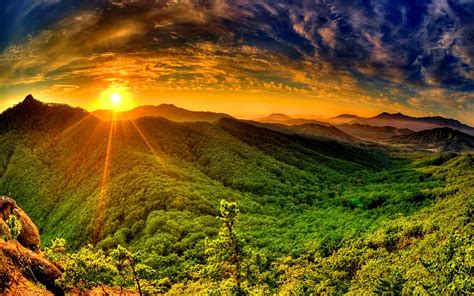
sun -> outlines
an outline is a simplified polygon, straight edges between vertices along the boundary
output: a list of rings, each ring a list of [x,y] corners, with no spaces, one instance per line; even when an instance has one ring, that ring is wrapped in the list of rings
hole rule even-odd
[[[121,101],[121,95],[117,93],[113,93],[110,98],[111,100],[112,105],[116,106],[120,105]]]
[[[115,84],[111,84],[109,87],[102,91],[99,98],[97,102],[97,108],[100,109],[111,110],[116,112],[127,111],[133,108],[134,106],[133,100],[131,94],[126,86]]]

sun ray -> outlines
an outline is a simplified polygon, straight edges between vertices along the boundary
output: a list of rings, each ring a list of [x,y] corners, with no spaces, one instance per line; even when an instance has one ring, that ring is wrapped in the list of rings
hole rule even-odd
[[[158,153],[151,143],[148,139],[148,138],[142,130],[138,125],[136,121],[136,119],[131,118],[126,115],[128,117],[127,119],[132,125],[138,133],[140,137],[146,145],[153,155],[158,164],[163,165],[164,162],[163,161],[162,157],[158,155]]]
[[[89,113],[78,121],[73,124],[61,132],[62,135],[64,135],[79,127],[81,124],[85,123],[88,119],[93,117],[94,116],[90,113]]]
[[[116,127],[116,121],[115,119],[116,115],[114,111],[112,122],[110,120],[110,125],[105,158],[103,170],[102,178],[99,185],[99,197],[96,212],[95,226],[94,231],[92,235],[92,241],[97,243],[104,225],[105,219],[105,208],[109,193],[108,182],[109,184],[109,173],[111,156],[111,152],[113,141],[113,139]]]

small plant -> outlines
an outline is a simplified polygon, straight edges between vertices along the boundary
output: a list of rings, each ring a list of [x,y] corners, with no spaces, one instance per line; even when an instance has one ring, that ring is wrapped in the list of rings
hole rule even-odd
[[[67,245],[66,240],[62,238],[57,238],[52,241],[51,240],[51,245],[50,247],[46,247],[44,251],[45,256],[51,261],[61,266],[65,264],[67,259],[66,247]]]
[[[3,237],[4,237],[4,240],[8,241],[12,240],[16,240],[20,234],[22,230],[22,225],[18,218],[14,215],[10,215],[8,219],[5,222],[6,225],[8,229],[5,229]]]

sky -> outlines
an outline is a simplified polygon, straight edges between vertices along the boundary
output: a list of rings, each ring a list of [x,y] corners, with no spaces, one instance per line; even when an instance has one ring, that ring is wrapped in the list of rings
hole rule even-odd
[[[122,97],[121,110],[147,104],[171,103],[188,109],[217,111],[248,118],[276,112],[321,117],[328,117],[343,113],[371,116],[381,112],[402,112],[414,116],[439,115],[458,119],[474,126],[474,1],[470,0],[299,0],[87,0],[1,0],[0,5],[0,109],[6,109],[30,94],[43,101],[65,103],[91,110],[111,107],[109,98],[118,93]]]

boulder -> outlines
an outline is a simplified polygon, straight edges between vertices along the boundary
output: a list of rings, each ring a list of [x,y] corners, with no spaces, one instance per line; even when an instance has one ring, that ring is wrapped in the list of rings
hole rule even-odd
[[[22,224],[22,230],[17,240],[21,245],[29,249],[34,251],[38,251],[40,246],[40,236],[38,230],[36,226],[26,213],[20,208],[19,208],[14,200],[6,196],[0,196],[0,220],[0,227],[2,223],[2,222],[7,220],[10,215],[15,215]]]
[[[61,278],[62,274],[60,270],[52,263],[43,257],[42,253],[36,253],[20,245],[18,242],[14,241],[6,242],[0,239],[0,255],[10,258],[19,271],[21,269],[25,276],[31,280],[36,280],[44,285],[47,289],[51,291],[56,295],[63,295],[64,293],[62,289],[54,282],[58,279]],[[24,268],[26,264],[29,268]]]
[[[7,258],[13,267],[12,272],[18,274],[23,278],[33,282],[40,282],[50,291],[57,295],[64,295],[63,290],[54,282],[61,277],[62,273],[60,269],[44,257],[40,250],[40,238],[38,230],[36,226],[25,212],[19,207],[14,200],[6,196],[0,196],[0,234],[10,231],[5,221],[12,215],[16,216],[22,225],[22,229],[17,239],[6,241],[0,235],[0,256]],[[27,294],[36,295],[36,292]]]

